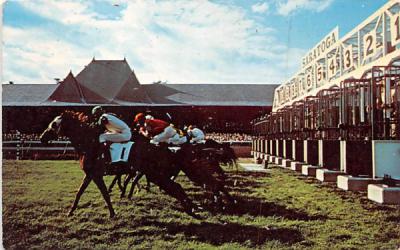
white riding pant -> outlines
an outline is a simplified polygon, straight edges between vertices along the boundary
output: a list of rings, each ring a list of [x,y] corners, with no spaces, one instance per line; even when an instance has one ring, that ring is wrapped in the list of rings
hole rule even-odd
[[[173,137],[177,134],[176,130],[171,126],[169,126],[165,128],[164,131],[157,135],[152,138],[151,142],[156,144],[162,142],[167,142],[168,144],[169,139]]]
[[[190,143],[205,143],[205,141],[204,136],[198,136],[200,137],[195,137],[190,140]]]
[[[113,132],[108,132],[104,133],[99,136],[99,142],[102,143],[107,141],[112,142],[122,142],[129,141],[131,138],[131,131],[127,129],[120,132],[121,133]]]
[[[187,142],[187,138],[184,136],[180,136],[178,133],[173,136],[173,137],[169,139],[168,143],[170,144],[179,145]]]

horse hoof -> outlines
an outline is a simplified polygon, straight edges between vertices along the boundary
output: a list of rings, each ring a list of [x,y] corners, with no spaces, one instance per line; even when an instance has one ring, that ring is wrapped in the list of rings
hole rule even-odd
[[[194,209],[193,209],[189,211],[187,211],[187,214],[196,219],[197,219],[201,220],[202,218],[199,214],[195,213]]]
[[[67,215],[69,217],[73,216],[73,212],[70,211]]]
[[[110,212],[110,218],[114,218],[116,214],[114,213],[116,212],[112,212],[111,214]]]

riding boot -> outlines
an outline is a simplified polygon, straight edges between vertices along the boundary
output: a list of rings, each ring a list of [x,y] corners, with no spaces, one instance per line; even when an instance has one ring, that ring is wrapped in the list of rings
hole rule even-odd
[[[109,164],[111,160],[110,158],[110,154],[109,150],[110,148],[110,144],[106,142],[102,143],[101,142],[99,148],[98,153],[98,159],[104,162],[104,164]]]

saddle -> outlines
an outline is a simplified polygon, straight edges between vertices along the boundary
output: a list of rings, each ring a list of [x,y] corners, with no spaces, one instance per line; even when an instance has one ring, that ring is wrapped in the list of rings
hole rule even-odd
[[[109,148],[110,158],[110,163],[123,162],[128,162],[131,148],[134,143],[135,142],[129,141],[128,142],[116,143],[112,143]]]

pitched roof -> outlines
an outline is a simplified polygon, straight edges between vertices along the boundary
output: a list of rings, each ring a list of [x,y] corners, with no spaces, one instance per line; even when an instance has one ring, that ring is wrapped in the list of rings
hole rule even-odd
[[[71,71],[64,80],[58,84],[57,88],[54,91],[49,97],[48,100],[51,101],[58,101],[69,102],[84,103],[85,101],[81,90],[79,84],[76,80]]]
[[[151,100],[151,103],[141,103],[119,100],[118,103],[111,103],[106,100],[102,102],[99,98],[96,103],[84,102],[72,102],[61,99],[55,100],[53,98],[56,92],[57,88],[60,84],[3,84],[3,105],[8,106],[38,106],[42,105],[57,106],[68,106],[73,105],[75,106],[99,104],[131,106],[140,106],[144,105],[153,106],[174,106],[178,105],[211,106],[272,106],[274,89],[279,85],[251,84],[160,84],[142,85]]]
[[[37,106],[42,105],[53,92],[57,88],[57,84],[2,84],[2,105],[11,106]]]
[[[88,103],[117,103],[120,101],[124,102],[143,103],[151,102],[138,81],[133,71],[125,60],[96,60],[94,59],[75,77],[82,87],[83,93],[85,98]]]
[[[3,106],[38,106],[42,105],[55,106],[75,106],[99,104],[106,105],[139,106],[147,105],[151,106],[186,105],[209,106],[272,106],[274,90],[279,85],[253,84],[159,84],[141,85],[126,60],[97,60],[93,59],[76,77],[70,72],[63,81],[58,84],[14,84],[3,85]]]
[[[256,84],[152,84],[150,85],[143,85],[148,95],[154,103],[159,103],[175,105],[192,105],[207,106],[211,105],[222,106],[228,106],[232,105],[237,106],[272,106],[274,90],[278,85]]]

